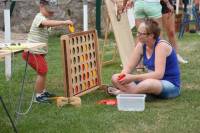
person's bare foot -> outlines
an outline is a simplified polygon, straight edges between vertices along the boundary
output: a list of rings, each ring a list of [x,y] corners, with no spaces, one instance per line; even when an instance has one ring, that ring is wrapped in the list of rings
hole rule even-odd
[[[111,95],[112,96],[117,96],[119,94],[124,94],[124,92],[114,87],[110,86],[107,88],[107,94]]]

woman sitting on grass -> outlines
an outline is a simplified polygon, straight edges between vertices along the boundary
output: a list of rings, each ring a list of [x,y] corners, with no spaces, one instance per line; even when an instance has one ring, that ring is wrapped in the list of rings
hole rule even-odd
[[[170,98],[176,97],[180,95],[180,72],[178,63],[175,51],[170,43],[164,40],[160,40],[159,36],[160,34],[160,29],[157,22],[149,19],[140,24],[138,30],[137,35],[140,42],[134,49],[129,62],[120,73],[112,75],[112,82],[114,87],[108,87],[108,93],[114,94],[116,95],[120,93],[145,94],[151,94],[165,99]],[[143,62],[144,66],[148,69],[148,73],[142,74],[131,74],[132,70],[137,66],[140,61],[143,56]]]

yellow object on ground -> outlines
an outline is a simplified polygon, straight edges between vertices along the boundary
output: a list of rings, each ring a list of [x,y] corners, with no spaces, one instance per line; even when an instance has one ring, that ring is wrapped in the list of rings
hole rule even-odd
[[[72,96],[74,97],[55,97],[48,99],[51,100],[56,100],[57,107],[63,107],[65,105],[69,104],[74,106],[77,107],[81,106],[81,101],[80,97]]]

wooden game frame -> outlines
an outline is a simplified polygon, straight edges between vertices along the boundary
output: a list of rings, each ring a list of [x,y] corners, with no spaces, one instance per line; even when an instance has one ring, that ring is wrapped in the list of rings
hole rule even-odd
[[[120,5],[122,0],[104,0],[106,7],[109,18],[110,23],[111,23],[114,34],[117,47],[120,57],[121,61],[123,66],[126,66],[133,51],[134,45],[134,38],[133,38],[131,30],[129,25],[128,18],[127,14],[125,13],[120,14],[120,19],[116,16],[116,12],[117,8],[115,8],[116,6],[116,4],[118,4]]]
[[[91,31],[79,32],[75,33],[61,36],[62,61],[63,61],[64,83],[64,96],[68,97],[75,96],[81,96],[92,91],[97,89],[101,87],[101,77],[100,72],[101,72],[99,56],[99,47],[97,34],[96,30],[89,30]]]

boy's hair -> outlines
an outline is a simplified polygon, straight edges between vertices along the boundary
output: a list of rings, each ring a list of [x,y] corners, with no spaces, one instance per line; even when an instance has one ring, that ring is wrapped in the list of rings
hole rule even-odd
[[[58,1],[56,0],[40,0],[40,4],[48,5],[53,6],[57,6],[58,5]]]
[[[40,0],[40,4],[47,5],[48,3],[48,1],[44,0]]]
[[[39,0],[39,4],[41,4],[45,6],[48,11],[53,11],[53,12],[57,10],[58,8],[58,1],[56,0]]]

